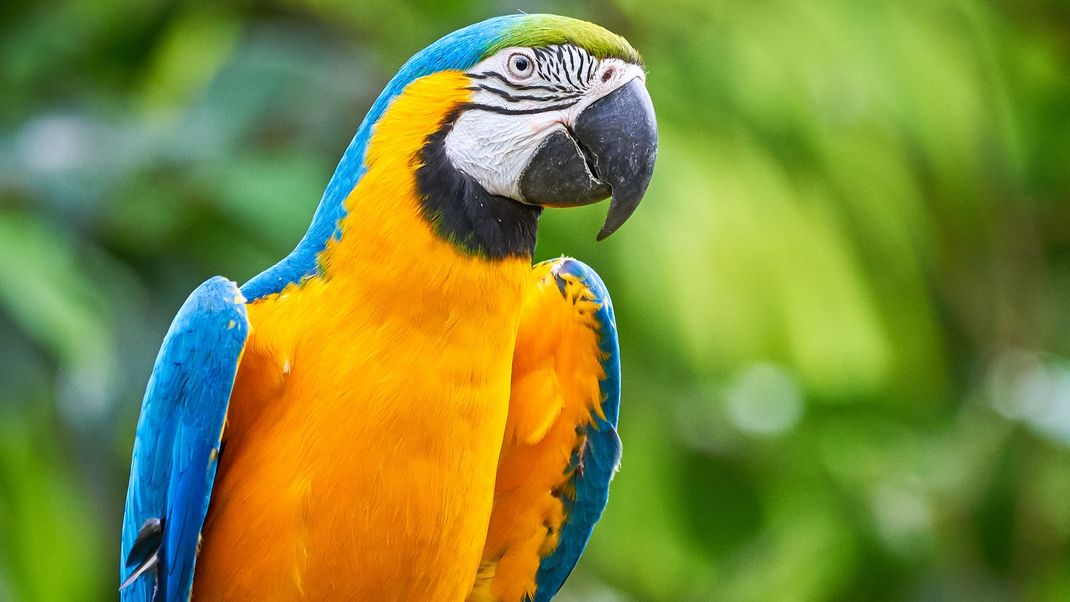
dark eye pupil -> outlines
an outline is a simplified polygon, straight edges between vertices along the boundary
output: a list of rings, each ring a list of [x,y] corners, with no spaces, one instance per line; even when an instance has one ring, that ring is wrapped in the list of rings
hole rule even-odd
[[[517,71],[522,72],[526,71],[530,68],[529,62],[526,58],[522,57],[518,57],[514,62],[514,67]]]

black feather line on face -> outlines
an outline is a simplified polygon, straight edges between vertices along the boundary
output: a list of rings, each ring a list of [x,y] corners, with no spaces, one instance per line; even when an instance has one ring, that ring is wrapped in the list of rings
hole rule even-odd
[[[453,166],[446,152],[445,141],[463,107],[447,116],[437,131],[429,136],[417,156],[416,177],[421,212],[436,234],[462,252],[492,260],[521,257],[530,259],[534,251],[541,207],[526,205],[504,197],[490,194],[474,179]]]
[[[492,78],[499,80],[516,90],[528,91],[537,90],[552,92],[557,92],[568,91],[557,86],[535,85],[526,85],[514,83],[499,73],[490,71],[479,73],[469,73],[467,76],[473,79],[482,80]]]
[[[501,97],[507,101],[511,102],[530,101],[542,101],[546,102],[551,101],[569,100],[577,98],[581,94],[577,92],[568,94],[544,96],[520,95],[511,94],[503,90],[482,84],[468,89],[474,91],[483,90]]]
[[[550,60],[548,51],[543,48],[534,48],[533,50],[537,58],[536,62],[537,70],[540,76],[546,81],[550,80],[550,74],[547,68],[547,64]]]
[[[553,111],[563,110],[571,107],[578,103],[580,99],[576,99],[569,102],[537,108],[527,109],[513,109],[477,103],[467,103],[461,106],[466,110],[477,110],[509,115],[530,115]]]
[[[561,66],[561,70],[565,72],[565,76],[568,80],[568,82],[572,88],[579,88],[582,82],[580,78],[580,51],[571,46],[565,46],[565,55],[567,59]],[[576,81],[572,81],[572,74],[576,73]]]
[[[565,62],[563,46],[558,45],[553,47],[553,51],[559,65],[563,67]]]
[[[564,74],[570,86],[574,88],[578,87],[575,81],[573,81],[571,74],[571,66],[566,65],[562,65],[561,70]]]

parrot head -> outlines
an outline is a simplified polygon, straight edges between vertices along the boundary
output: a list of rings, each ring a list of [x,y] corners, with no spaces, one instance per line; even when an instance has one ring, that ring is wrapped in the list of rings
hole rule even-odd
[[[439,132],[429,138],[444,147],[435,159],[444,160],[490,195],[533,207],[563,207],[590,204],[612,197],[610,211],[597,239],[604,239],[622,225],[639,204],[652,177],[657,150],[657,129],[653,106],[645,85],[646,73],[637,51],[622,37],[587,21],[547,14],[515,14],[488,19],[446,35],[412,57],[389,82],[364,119],[325,192],[318,219],[340,218],[342,201],[367,169],[366,150],[375,126],[396,99],[415,81],[446,72],[461,72],[467,76],[471,97],[455,106]]]
[[[342,240],[348,199],[378,160],[381,171],[385,155],[398,156],[414,174],[424,216],[438,234],[465,252],[493,258],[531,256],[541,208],[585,205],[613,198],[598,240],[612,234],[635,211],[652,177],[657,148],[656,121],[639,55],[624,38],[585,21],[552,15],[516,14],[488,19],[446,35],[407,60],[372,105],[335,170],[305,236],[289,256],[242,287],[252,299],[319,272],[321,254],[332,240]],[[433,125],[405,116],[422,111],[437,116]],[[417,135],[419,149],[408,157],[408,140]]]
[[[653,173],[657,147],[657,131],[653,105],[645,87],[645,71],[636,52],[624,39],[594,25],[571,19],[541,15],[523,15],[509,19],[499,38],[484,51],[481,60],[464,70],[472,83],[470,100],[459,107],[444,140],[445,156],[454,167],[475,180],[486,192],[528,205],[543,207],[564,207],[586,205],[612,197],[609,213],[598,237],[599,241],[618,229],[639,205]]]

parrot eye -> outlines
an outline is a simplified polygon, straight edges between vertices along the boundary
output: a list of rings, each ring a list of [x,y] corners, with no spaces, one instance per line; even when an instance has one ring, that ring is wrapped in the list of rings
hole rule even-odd
[[[531,75],[533,71],[533,61],[527,56],[523,54],[517,53],[509,56],[508,67],[511,75],[519,79],[524,79]]]

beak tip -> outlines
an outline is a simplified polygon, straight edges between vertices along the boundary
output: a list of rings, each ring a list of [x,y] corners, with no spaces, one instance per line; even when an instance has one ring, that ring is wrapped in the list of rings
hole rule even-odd
[[[596,238],[597,241],[601,241],[607,238],[618,230],[629,218],[638,206],[646,187],[643,185],[640,190],[632,191],[632,194],[621,194],[612,198],[610,204],[605,220]]]

